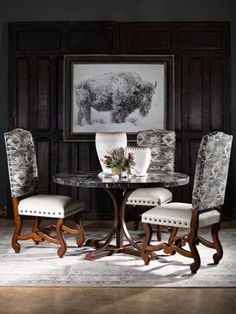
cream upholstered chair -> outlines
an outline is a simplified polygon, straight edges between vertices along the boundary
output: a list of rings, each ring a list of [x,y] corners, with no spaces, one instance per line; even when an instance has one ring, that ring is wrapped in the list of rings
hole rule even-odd
[[[159,171],[172,172],[174,171],[175,155],[175,143],[176,139],[174,131],[158,129],[149,129],[137,133],[137,144],[141,146],[146,146],[150,147],[151,151],[151,162],[148,171],[149,173]],[[140,206],[151,207],[160,205],[172,201],[172,194],[170,190],[164,188],[160,188],[141,188],[134,191],[130,196],[127,201],[126,205]],[[158,239],[161,240],[160,230],[158,232]],[[136,226],[138,223],[136,220]]]
[[[36,157],[35,148],[32,136],[29,131],[18,128],[4,134],[5,139],[10,185],[14,214],[14,220],[16,228],[12,238],[12,247],[16,253],[20,253],[21,245],[16,241],[21,240],[33,239],[36,244],[45,240],[60,245],[58,252],[59,257],[63,257],[67,248],[65,240],[61,230],[66,231],[77,236],[77,245],[81,246],[85,239],[83,229],[80,222],[80,215],[84,208],[84,204],[80,201],[74,200],[67,196],[51,195],[37,195],[38,185],[38,171]],[[21,215],[28,216],[35,216],[36,220],[31,233],[21,234],[22,228],[22,222]],[[42,217],[53,218],[57,219],[56,225],[51,225],[43,229],[40,224]],[[76,229],[72,229],[64,225],[64,218],[75,214]],[[50,235],[54,230],[56,233],[56,238]]]
[[[201,261],[196,244],[200,242],[208,247],[217,250],[213,257],[214,263],[218,264],[223,255],[223,250],[218,236],[218,232],[220,228],[220,213],[224,201],[227,178],[232,142],[232,136],[219,132],[215,132],[204,136],[201,142],[197,159],[192,197],[192,204],[184,203],[171,203],[153,208],[142,214],[142,220],[145,231],[145,239],[143,243],[141,255],[146,265],[150,260],[150,256],[149,252],[156,251],[163,249],[165,253],[170,253],[177,252],[184,256],[193,258],[194,262],[190,266],[191,271],[194,275],[200,267]],[[157,245],[150,245],[152,229],[151,224],[156,224],[165,225],[173,228],[172,239],[167,243],[161,243]],[[198,229],[207,226],[211,226],[211,231],[213,242],[207,240],[198,235]],[[181,237],[177,237],[178,228],[190,228],[189,234]],[[181,248],[184,243],[188,243],[189,250]]]

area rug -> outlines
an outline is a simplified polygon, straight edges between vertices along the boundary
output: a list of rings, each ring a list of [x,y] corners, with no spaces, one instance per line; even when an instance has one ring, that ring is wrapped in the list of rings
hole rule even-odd
[[[202,261],[201,267],[196,275],[191,275],[189,266],[192,260],[176,254],[171,256],[160,253],[159,258],[150,262],[149,266],[145,266],[141,258],[133,256],[121,254],[105,257],[95,261],[89,261],[84,259],[85,254],[93,249],[85,246],[81,248],[76,247],[73,236],[67,236],[68,249],[64,258],[59,259],[57,255],[57,246],[46,242],[42,243],[37,246],[30,240],[26,241],[21,241],[22,249],[20,254],[15,254],[11,247],[11,241],[12,229],[0,229],[0,286],[66,286],[89,287],[236,287],[236,229],[225,229],[220,232],[220,236],[224,250],[224,256],[219,265],[212,264],[212,255],[214,250],[208,249],[202,245],[198,246]],[[88,230],[86,236],[88,238],[100,238],[106,234],[107,230]],[[133,232],[133,237],[138,238],[142,236],[142,231]],[[167,240],[167,233],[163,235]],[[202,230],[205,233],[209,230]]]

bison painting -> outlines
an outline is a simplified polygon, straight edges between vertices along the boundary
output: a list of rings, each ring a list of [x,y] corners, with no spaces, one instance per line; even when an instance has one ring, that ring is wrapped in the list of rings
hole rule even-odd
[[[152,102],[152,97],[156,88],[156,84],[142,80],[138,74],[134,72],[110,72],[85,79],[75,86],[75,102],[78,108],[78,125],[82,125],[83,119],[87,124],[91,124],[91,107],[98,111],[111,111],[111,123],[121,123],[126,122],[127,117],[133,112],[138,109],[141,116],[144,117],[149,113]]]

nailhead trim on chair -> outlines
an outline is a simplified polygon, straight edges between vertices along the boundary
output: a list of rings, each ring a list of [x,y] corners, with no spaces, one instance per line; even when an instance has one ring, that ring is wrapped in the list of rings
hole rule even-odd
[[[133,204],[131,203],[136,204],[145,204],[156,205],[160,205],[160,201],[159,200],[155,201],[138,200],[134,199],[135,200],[130,199],[128,203],[127,201],[127,204]]]
[[[61,212],[56,213],[54,212],[39,211],[25,210],[21,209],[19,212],[20,215],[38,216],[51,217],[57,218],[59,217],[64,218],[76,213],[80,211],[80,208],[77,208],[73,209],[65,211],[65,213]]]
[[[154,218],[144,217],[145,222],[154,224],[167,225],[169,226],[171,223],[171,225],[173,224],[177,226],[175,227],[181,227],[188,228],[190,227],[190,223],[187,221],[168,220],[166,219],[158,219]]]
[[[171,227],[191,228],[192,211],[193,209],[190,203],[184,203],[172,202],[174,203],[162,204],[164,205],[154,207],[143,213],[141,221],[145,223],[160,225],[165,225]],[[199,228],[219,222],[220,218],[220,213],[216,210],[204,212],[199,214]]]
[[[172,195],[170,191],[164,188],[144,188],[138,189],[131,194],[126,203],[128,205],[132,205],[151,206],[157,206],[172,201]]]
[[[54,212],[52,213],[50,212],[34,211],[28,210],[30,211],[26,210],[20,210],[20,214],[31,214],[29,215],[37,214],[35,215],[41,214],[51,216],[55,216],[57,214]],[[62,215],[62,213],[60,212],[58,213],[57,213],[58,215]]]

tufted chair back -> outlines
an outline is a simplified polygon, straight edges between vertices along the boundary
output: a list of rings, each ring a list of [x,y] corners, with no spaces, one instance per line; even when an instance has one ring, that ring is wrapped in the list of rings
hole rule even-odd
[[[222,132],[214,132],[207,135],[203,136],[198,153],[194,180],[194,184],[192,196],[192,205],[194,209],[201,210],[211,208],[224,204],[225,191],[226,187],[232,141],[233,137]]]
[[[167,171],[174,172],[175,156],[175,143],[176,139],[175,132],[173,131],[158,129],[150,129],[148,130],[141,131],[137,133],[137,144],[141,146],[149,146],[151,150],[151,162],[149,167],[148,172],[157,171]]]
[[[19,128],[17,128],[4,134],[7,158],[11,193],[12,197],[19,197],[33,193],[37,192],[38,184],[38,173],[36,157],[35,148],[32,136],[30,132]]]

